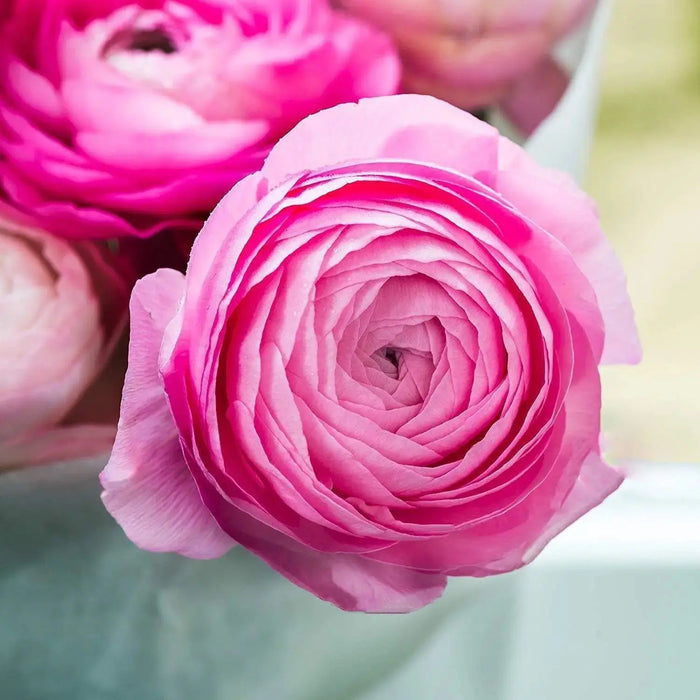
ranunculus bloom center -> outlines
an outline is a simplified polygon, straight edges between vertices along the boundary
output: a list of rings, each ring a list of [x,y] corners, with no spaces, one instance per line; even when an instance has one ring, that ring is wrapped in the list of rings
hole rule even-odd
[[[106,52],[108,56],[112,53],[118,53],[119,51],[142,52],[146,53],[153,52],[158,52],[166,54],[170,54],[175,53],[178,49],[176,42],[167,28],[162,26],[151,29],[139,29],[121,34],[114,38],[108,47]]]
[[[219,13],[203,16],[186,6],[170,2],[160,10],[146,10],[131,6],[119,9],[106,17],[94,20],[84,30],[85,39],[98,51],[97,57],[122,76],[142,83],[188,105],[205,118],[223,119],[244,116],[230,86],[235,81],[231,69],[236,50],[244,36],[248,36],[256,28],[248,26],[252,18],[234,16],[233,12]]]
[[[372,355],[377,360],[377,364],[384,373],[393,378],[398,379],[400,360],[402,359],[401,350],[393,347],[383,347]]]
[[[410,275],[406,277],[393,277],[383,283],[374,297],[367,301],[367,287],[373,288],[376,283],[371,281],[358,291],[355,305],[362,309],[343,331],[338,353],[338,365],[343,377],[348,376],[355,382],[350,386],[342,380],[338,382],[339,397],[355,404],[381,405],[388,410],[422,406],[436,377],[436,372],[445,348],[445,329],[439,319],[426,308],[426,313],[412,313],[411,299],[418,297],[427,298],[436,291],[434,282],[421,275]],[[354,354],[348,354],[345,348],[356,342]]]
[[[103,19],[99,19],[88,25],[88,32],[95,31],[101,34],[106,33],[102,54],[105,59],[113,61],[123,53],[159,53],[169,55],[180,51],[192,37],[192,33],[187,30],[185,20],[190,19],[191,11],[186,11],[181,18],[171,12],[138,10],[125,12],[123,8]]]

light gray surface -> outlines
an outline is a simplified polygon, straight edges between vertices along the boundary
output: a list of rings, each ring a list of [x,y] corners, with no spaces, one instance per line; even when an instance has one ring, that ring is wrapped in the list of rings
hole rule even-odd
[[[2,696],[19,700],[67,699],[191,699],[311,700],[430,697],[423,692],[395,695],[393,688],[413,688],[413,678],[448,689],[464,688],[456,698],[499,698],[493,678],[501,678],[514,607],[513,585],[505,578],[495,582],[459,580],[440,602],[411,616],[374,616],[344,613],[300,590],[241,548],[211,563],[194,561],[171,555],[148,554],[135,549],[100,506],[94,465],[73,466],[6,476],[0,479],[0,673]]]
[[[374,616],[344,613],[293,586],[242,549],[212,563],[141,552],[131,545],[99,505],[95,465],[73,465],[0,476],[0,697],[16,700],[218,699],[225,700],[473,700],[694,700],[700,697],[698,630],[700,626],[700,467],[657,466],[639,470],[606,503],[561,534],[533,565],[521,572],[485,581],[452,579],[443,600],[409,616]]]
[[[512,657],[505,696],[510,700],[698,700],[700,694],[700,465],[637,465],[619,491],[552,542],[537,561],[518,576],[517,614],[512,622]]]
[[[700,658],[700,567],[646,567],[610,568],[593,564],[588,569],[531,570],[522,589],[513,648],[518,651],[513,655],[506,696],[512,700],[699,700],[700,680],[698,665]]]

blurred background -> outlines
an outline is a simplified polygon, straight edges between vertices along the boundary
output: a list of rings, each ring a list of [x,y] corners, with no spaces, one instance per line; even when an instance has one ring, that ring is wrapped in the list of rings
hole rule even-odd
[[[667,462],[700,462],[700,0],[665,0],[661,2],[615,0],[603,67],[600,119],[585,187],[598,202],[604,227],[625,265],[645,353],[643,363],[636,367],[611,367],[604,372],[604,422],[611,458],[618,460],[651,460]]]

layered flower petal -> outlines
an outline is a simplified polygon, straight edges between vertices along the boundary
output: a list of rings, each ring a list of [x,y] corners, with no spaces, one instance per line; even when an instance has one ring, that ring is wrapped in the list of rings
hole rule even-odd
[[[5,207],[0,206],[0,366],[0,469],[72,458],[95,456],[109,451],[115,428],[107,425],[74,425],[71,416],[76,406],[104,369],[124,327],[129,288],[135,269],[101,244],[85,243],[71,245],[38,228],[34,222]]]
[[[224,193],[239,180],[258,169],[273,143],[305,115],[338,103],[395,92],[399,78],[399,63],[389,38],[363,22],[331,9],[326,0],[279,0],[273,3],[250,0],[223,3],[218,0],[111,0],[38,3],[34,0],[11,0],[0,21],[0,194],[15,207],[32,214],[49,231],[66,238],[152,237],[163,230],[178,233],[198,228]]]
[[[369,0],[335,0],[338,5],[388,31],[395,39],[403,64],[402,87],[404,91],[433,95],[468,110],[482,110],[500,106],[518,132],[526,136],[532,133],[553,110],[567,88],[574,66],[561,57],[572,51],[560,51],[560,44],[589,18],[597,0],[439,0],[386,0],[380,3]]]
[[[344,609],[389,612],[415,609],[439,596],[449,575],[487,576],[513,570],[531,561],[549,539],[616,489],[621,477],[601,459],[599,446],[601,397],[598,367],[601,359],[636,360],[637,340],[622,273],[587,200],[566,181],[538,169],[518,147],[504,144],[496,132],[473,117],[432,98],[403,96],[343,105],[306,119],[276,145],[261,171],[241,181],[219,204],[194,244],[186,277],[164,271],[142,288],[167,295],[151,322],[137,309],[131,337],[132,357],[117,445],[105,477],[105,499],[129,536],[143,547],[184,551],[201,536],[200,517],[222,538],[241,543],[295,583]],[[187,502],[176,514],[168,504]]]
[[[131,305],[131,332],[142,340],[137,344],[131,344],[117,438],[109,462],[101,475],[104,505],[119,520],[128,536],[142,548],[157,551],[175,551],[187,556],[204,559],[220,556],[236,544],[220,530],[203,504],[183,457],[173,419],[168,406],[158,371],[158,360],[165,328],[176,312],[184,283],[182,274],[168,270],[162,270],[138,282],[133,291]]]

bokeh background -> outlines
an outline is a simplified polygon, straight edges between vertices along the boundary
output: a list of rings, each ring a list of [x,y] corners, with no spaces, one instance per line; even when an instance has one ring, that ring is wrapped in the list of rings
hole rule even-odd
[[[605,409],[604,422],[610,454],[616,460],[651,460],[667,462],[700,462],[700,0],[665,0],[658,2],[615,0],[603,67],[600,119],[585,186],[598,202],[604,227],[625,265],[645,353],[643,363],[636,367],[615,367],[604,370]]]

